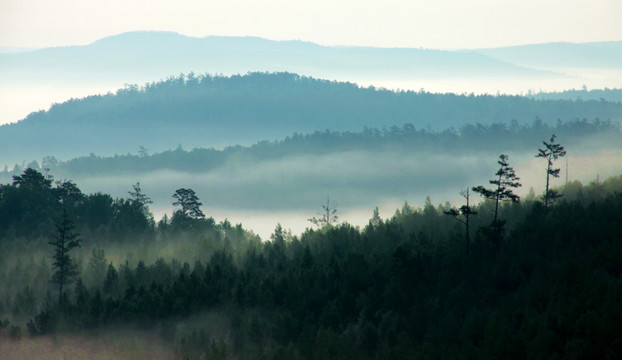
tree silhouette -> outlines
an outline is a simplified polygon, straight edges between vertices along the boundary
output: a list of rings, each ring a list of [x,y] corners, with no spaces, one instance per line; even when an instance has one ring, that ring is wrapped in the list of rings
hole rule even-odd
[[[52,180],[46,178],[43,174],[36,170],[31,168],[27,168],[21,175],[17,175],[13,176],[13,185],[17,186],[21,188],[27,188],[29,189],[40,188],[51,189]]]
[[[558,178],[560,173],[560,168],[553,168],[553,161],[565,156],[566,152],[563,146],[555,143],[556,134],[553,134],[550,139],[550,142],[543,141],[544,149],[539,148],[536,157],[540,157],[547,160],[546,185],[545,193],[542,197],[546,208],[550,205],[554,203],[556,199],[562,196],[555,190],[550,188],[550,176]]]
[[[130,196],[132,205],[138,208],[146,217],[150,218],[151,216],[149,210],[148,205],[154,202],[145,194],[143,192],[140,185],[140,182],[138,182],[134,185],[132,185],[133,190],[127,191]]]
[[[55,240],[49,242],[53,247],[53,253],[52,257],[53,261],[52,268],[56,270],[52,276],[51,282],[57,284],[59,288],[59,303],[62,302],[63,287],[72,282],[77,273],[77,266],[68,253],[76,247],[80,247],[81,240],[78,234],[74,232],[75,226],[69,218],[65,209],[63,209],[63,217],[61,223],[57,225],[57,236]]]
[[[522,185],[518,182],[520,178],[516,176],[514,169],[508,164],[508,156],[502,153],[499,157],[498,163],[500,166],[495,175],[497,179],[489,180],[489,184],[497,186],[492,188],[486,188],[482,185],[472,188],[472,190],[487,198],[495,201],[495,206],[493,222],[494,238],[495,246],[498,246],[500,235],[500,224],[498,217],[499,204],[501,201],[510,200],[517,203],[520,199],[519,196],[513,193],[512,188],[516,188]]]
[[[455,207],[443,212],[447,215],[452,215],[457,221],[465,226],[465,244],[466,254],[469,254],[470,234],[470,215],[476,215],[478,212],[472,209],[470,205],[470,197],[469,188],[460,192],[460,195],[465,198],[466,204],[457,209]]]
[[[177,200],[173,204],[173,206],[181,206],[181,212],[186,216],[194,218],[203,218],[205,217],[204,213],[200,210],[201,203],[195,193],[194,190],[190,189],[181,188],[176,190],[172,197]]]
[[[314,217],[307,220],[319,227],[322,227],[336,223],[338,219],[336,204],[330,202],[329,196],[327,194],[327,200],[325,205],[322,205],[322,212],[319,212],[320,218]]]

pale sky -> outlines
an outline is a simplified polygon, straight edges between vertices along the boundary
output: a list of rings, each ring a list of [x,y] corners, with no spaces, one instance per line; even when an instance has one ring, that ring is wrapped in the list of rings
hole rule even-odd
[[[212,35],[257,36],[275,40],[304,40],[326,45],[358,45],[388,47],[416,47],[446,49],[489,47],[562,41],[579,42],[622,40],[622,0],[343,0],[264,0],[174,0],[0,0],[0,46],[35,47],[82,45],[110,35],[139,30],[165,30],[198,37]]]

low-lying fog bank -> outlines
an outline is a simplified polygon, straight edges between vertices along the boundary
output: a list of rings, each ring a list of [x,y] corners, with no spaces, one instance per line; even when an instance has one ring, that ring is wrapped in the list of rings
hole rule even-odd
[[[103,331],[96,335],[70,335],[66,334],[53,336],[33,337],[12,340],[4,339],[0,340],[0,358],[15,360],[30,360],[34,359],[47,360],[82,360],[86,359],[93,360],[106,360],[110,359],[125,360],[171,360],[176,359],[172,348],[166,345],[156,336],[148,332],[122,330],[116,331]]]
[[[339,211],[339,220],[362,226],[370,219],[374,207],[379,206],[381,217],[388,218],[406,201],[415,206],[423,206],[428,195],[434,205],[448,201],[454,203],[460,200],[459,190],[487,183],[497,169],[498,154],[485,153],[454,155],[427,153],[411,154],[390,152],[372,153],[364,150],[332,154],[295,156],[255,163],[230,163],[201,174],[195,174],[165,170],[150,173],[114,176],[80,177],[71,179],[86,193],[99,191],[125,198],[132,185],[139,181],[143,190],[155,202],[150,206],[156,220],[173,211],[172,195],[177,188],[192,188],[200,198],[204,212],[218,221],[228,219],[233,223],[241,223],[267,240],[278,223],[297,234],[312,226],[307,220],[317,215],[328,195]],[[622,149],[600,150],[595,147],[579,151],[568,148],[568,179],[589,183],[598,175],[601,179],[622,173]],[[525,197],[532,187],[538,195],[544,190],[545,161],[534,157],[535,153],[508,154],[510,163],[521,179],[522,187],[516,192]],[[566,175],[566,162],[563,158],[554,165],[561,168],[561,177],[552,181],[553,186],[563,185]]]

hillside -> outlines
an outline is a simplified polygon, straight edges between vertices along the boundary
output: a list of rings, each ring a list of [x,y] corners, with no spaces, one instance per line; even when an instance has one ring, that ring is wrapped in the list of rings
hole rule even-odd
[[[54,80],[88,82],[112,78],[125,80],[132,79],[149,80],[188,71],[233,74],[254,71],[289,71],[308,75],[333,78],[337,74],[347,77],[358,77],[366,73],[381,78],[454,77],[527,77],[560,76],[553,73],[530,69],[501,61],[479,53],[405,48],[331,47],[301,41],[275,41],[252,37],[225,37],[211,36],[203,38],[195,38],[167,32],[131,32],[105,38],[88,45],[48,48],[19,53],[0,53],[0,76],[7,82],[22,82]]]
[[[128,86],[114,93],[75,99],[52,106],[49,110],[33,113],[18,123],[0,126],[0,162],[9,165],[50,156],[64,159],[93,153],[104,156],[138,151],[141,145],[153,152],[172,149],[180,145],[186,148],[201,147],[220,147],[283,138],[294,133],[309,133],[319,130],[360,131],[365,127],[381,128],[410,123],[417,128],[438,130],[478,123],[489,124],[497,122],[527,124],[539,119],[546,123],[578,119],[622,121],[622,103],[600,101],[537,100],[516,96],[464,95],[395,91],[372,88],[362,88],[350,83],[326,81],[287,73],[251,73],[246,75],[229,77],[191,74],[141,86]]]
[[[616,69],[620,70],[622,67],[622,41],[615,42],[573,43],[557,43],[535,44],[516,46],[473,50],[478,53],[489,56],[496,59],[521,66],[543,69],[584,68],[601,68]]]
[[[169,32],[130,32],[104,38],[87,45],[32,49],[0,49],[0,95],[4,106],[0,107],[0,124],[15,122],[40,109],[47,110],[51,104],[64,102],[69,99],[113,92],[127,84],[141,84],[160,80],[182,73],[237,75],[252,72],[289,72],[316,78],[353,82],[362,86],[371,85],[393,89],[421,90],[442,93],[522,94],[539,91],[559,91],[586,86],[591,89],[622,88],[621,64],[616,64],[616,44],[545,44],[514,48],[458,50],[447,50],[412,48],[385,48],[342,46],[326,46],[304,41],[277,41],[254,37],[228,37],[210,36],[202,38],[191,37]],[[581,68],[568,69],[568,60],[581,58]],[[524,64],[531,59],[540,59],[535,63],[536,69]],[[572,46],[572,53],[565,50],[565,46]],[[548,67],[542,68],[542,60]]]
[[[24,207],[4,218],[0,240],[0,287],[0,347],[4,354],[31,354],[28,359],[71,352],[73,342],[79,350],[94,339],[118,334],[109,355],[120,349],[145,358],[155,358],[145,353],[167,351],[182,359],[329,359],[496,358],[511,359],[566,358],[613,359],[622,349],[618,339],[622,326],[619,304],[622,299],[621,176],[585,185],[575,181],[562,188],[566,198],[547,208],[532,198],[500,206],[501,236],[493,237],[490,224],[493,201],[471,205],[478,215],[472,215],[469,247],[464,227],[446,214],[448,205],[416,207],[405,204],[392,217],[382,218],[376,211],[365,227],[357,228],[346,223],[329,225],[294,236],[277,225],[269,241],[262,241],[239,225],[189,216],[181,210],[155,224],[139,190],[132,198],[114,200],[108,194],[82,194],[78,185],[68,182],[52,187],[40,173],[25,173],[12,184],[1,185],[0,211],[16,202],[33,201],[38,207]],[[47,257],[50,250],[45,233],[54,234],[54,216],[62,202],[77,226],[68,233],[82,233],[82,247],[71,252],[71,261],[80,264],[73,276],[77,281],[60,290],[53,283],[58,270],[48,265]],[[42,237],[13,238],[25,230],[42,232]],[[93,347],[91,354],[102,354],[102,347]],[[133,340],[120,342],[119,334]],[[53,337],[53,345],[42,342]]]

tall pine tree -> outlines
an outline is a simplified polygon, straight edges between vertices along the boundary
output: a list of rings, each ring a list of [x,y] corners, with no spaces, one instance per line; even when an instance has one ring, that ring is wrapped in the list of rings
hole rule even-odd
[[[555,143],[556,135],[553,134],[550,139],[550,142],[543,141],[544,149],[539,148],[536,157],[540,157],[547,160],[546,183],[545,193],[542,197],[546,208],[555,202],[555,200],[562,196],[555,190],[550,188],[550,176],[558,178],[560,173],[560,168],[553,168],[553,161],[565,156],[566,152],[563,146]]]
[[[512,189],[522,186],[519,182],[520,178],[516,176],[514,169],[509,164],[507,155],[501,154],[499,157],[498,163],[500,167],[495,174],[496,178],[489,181],[490,185],[495,185],[491,188],[487,188],[481,185],[471,189],[476,192],[489,199],[494,200],[495,204],[494,216],[492,225],[494,233],[493,237],[495,248],[498,247],[500,239],[500,234],[501,224],[498,218],[499,203],[502,201],[509,200],[516,202],[520,200],[519,196],[513,193]]]
[[[69,254],[71,250],[80,246],[81,240],[78,233],[74,232],[75,226],[69,218],[65,209],[63,209],[63,217],[61,222],[57,226],[57,236],[55,240],[48,242],[53,248],[52,260],[53,259],[52,269],[55,270],[52,276],[51,282],[58,285],[59,289],[59,303],[62,303],[63,290],[64,286],[71,283],[77,274],[77,266]]]

